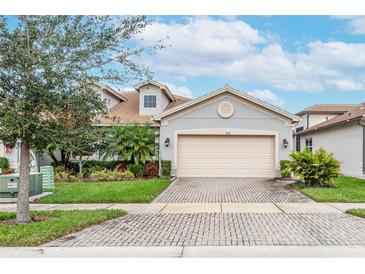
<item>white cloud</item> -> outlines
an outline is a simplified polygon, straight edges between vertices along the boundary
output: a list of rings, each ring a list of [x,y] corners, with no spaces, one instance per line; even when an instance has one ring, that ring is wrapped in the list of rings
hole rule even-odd
[[[344,20],[347,22],[347,26],[351,34],[358,35],[364,35],[365,33],[365,16],[334,16],[333,18],[335,19]]]
[[[261,100],[276,106],[282,106],[285,104],[285,100],[281,98],[275,94],[270,90],[266,89],[262,90],[254,90],[246,93]]]
[[[113,88],[119,92],[129,92],[134,90],[134,87],[123,87],[119,88]]]
[[[173,78],[182,80],[188,77],[213,77],[223,80],[233,80],[243,82],[265,84],[278,89],[314,92],[332,89],[341,90],[361,90],[365,84],[365,43],[354,43],[313,41],[297,52],[287,52],[280,43],[280,38],[274,40],[275,34],[261,32],[246,23],[235,18],[227,20],[223,18],[215,19],[208,17],[193,17],[188,19],[186,23],[166,23],[160,22],[150,25],[140,37],[142,45],[152,45],[161,38],[169,37],[168,42],[171,46],[156,52],[154,55],[144,55],[144,61],[156,72],[161,72]]]
[[[175,84],[169,83],[165,83],[165,85],[167,85],[173,94],[174,94],[189,98],[192,98],[193,93],[192,92],[188,87],[184,86],[176,86]]]
[[[331,85],[337,89],[347,91],[359,91],[364,90],[364,88],[363,84],[357,81],[354,81],[350,79],[340,79],[338,80],[331,80],[327,81],[328,85],[331,86]]]

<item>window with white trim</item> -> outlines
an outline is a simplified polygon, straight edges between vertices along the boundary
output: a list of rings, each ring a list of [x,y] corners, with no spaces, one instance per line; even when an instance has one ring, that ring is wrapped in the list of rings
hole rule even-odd
[[[308,147],[311,152],[313,148],[312,144],[313,145],[312,141],[312,137],[308,138],[305,138],[305,146],[307,149]]]
[[[144,95],[144,108],[156,108],[156,95]]]

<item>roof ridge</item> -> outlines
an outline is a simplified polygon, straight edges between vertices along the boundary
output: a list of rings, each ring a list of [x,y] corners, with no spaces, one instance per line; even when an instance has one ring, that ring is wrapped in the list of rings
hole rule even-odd
[[[323,104],[315,104],[310,106],[304,109],[306,109],[311,108],[317,106],[357,106],[361,105],[361,103],[355,104],[343,104],[329,103],[325,103]]]

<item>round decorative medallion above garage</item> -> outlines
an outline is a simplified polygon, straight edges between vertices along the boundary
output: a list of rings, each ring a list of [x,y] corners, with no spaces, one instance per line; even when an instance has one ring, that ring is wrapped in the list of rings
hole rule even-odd
[[[234,107],[232,103],[228,101],[223,101],[225,102],[221,102],[218,106],[218,114],[223,118],[229,118],[233,115],[234,111]]]

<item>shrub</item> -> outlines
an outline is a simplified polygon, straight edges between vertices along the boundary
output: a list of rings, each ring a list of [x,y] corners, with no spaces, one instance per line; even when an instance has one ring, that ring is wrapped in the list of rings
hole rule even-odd
[[[65,170],[61,171],[55,172],[54,176],[54,180],[57,182],[74,182],[80,180],[78,179],[82,179],[74,175],[73,175],[68,171]]]
[[[115,170],[118,165],[123,164],[124,164],[123,161],[119,160],[102,161],[96,160],[86,160],[83,165],[83,169],[86,173],[90,173],[93,171],[100,171],[105,169],[108,170]],[[66,169],[74,173],[78,173],[79,171],[79,165],[77,162],[71,161],[67,164]],[[55,167],[53,168],[60,167],[65,167],[61,164],[57,164],[53,162],[50,164]]]
[[[291,172],[289,167],[290,163],[290,161],[288,160],[284,160],[280,161],[280,169],[281,177],[285,179],[290,179],[291,177]]]
[[[161,175],[164,177],[170,177],[171,175],[171,161],[167,160],[161,160]]]
[[[308,148],[301,152],[295,152],[291,153],[291,158],[294,160],[290,162],[288,170],[294,173],[298,180],[302,181],[306,185],[310,187],[327,186],[334,186],[334,181],[340,174],[340,162],[334,158],[333,153],[328,153],[322,148],[312,153]]]
[[[55,169],[59,167],[62,167],[69,171],[76,173],[79,171],[79,167],[77,162],[68,162],[67,166],[65,168],[64,165],[62,163],[58,163],[52,162],[51,164]]]
[[[11,174],[15,173],[15,169],[9,168],[5,169],[3,169],[2,172],[2,174],[6,175],[7,174]]]
[[[147,163],[144,169],[143,176],[149,178],[159,177],[158,176],[159,174],[158,165],[157,163]]]
[[[9,162],[7,158],[3,157],[0,157],[0,168],[3,169],[9,169],[10,165],[9,167]]]
[[[100,171],[96,171],[91,173],[90,176],[90,180],[93,181],[116,181],[132,179],[134,178],[134,174],[129,171],[120,172],[118,171],[113,171],[104,170]]]
[[[120,163],[122,164],[118,164],[115,169],[116,171],[123,172],[126,170],[126,164],[124,163]]]
[[[106,169],[107,170],[115,170],[118,165],[123,164],[123,161],[119,160],[102,161],[96,160],[89,160],[84,162],[83,168],[89,169],[100,170],[98,171]]]
[[[54,167],[54,172],[55,174],[58,173],[66,171],[65,167],[61,165]]]
[[[140,164],[128,164],[127,166],[127,170],[133,173],[135,177],[139,177],[142,173],[144,171],[144,167]]]

